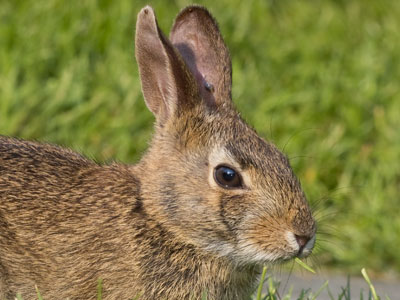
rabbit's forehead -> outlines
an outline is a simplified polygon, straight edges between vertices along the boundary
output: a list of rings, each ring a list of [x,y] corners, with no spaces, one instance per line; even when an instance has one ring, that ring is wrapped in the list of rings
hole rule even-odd
[[[287,157],[272,144],[267,142],[261,138],[254,132],[247,132],[247,133],[230,139],[225,143],[224,147],[234,160],[240,165],[242,170],[252,169],[255,171],[260,172],[265,176],[274,171],[281,173],[291,173],[291,169]]]
[[[186,135],[195,141],[197,147],[200,140],[209,152],[210,160],[219,164],[226,163],[240,170],[246,170],[251,169],[263,176],[267,176],[275,171],[281,174],[293,175],[287,157],[277,149],[277,147],[261,138],[238,114],[231,110],[221,111],[197,118],[189,118],[188,122],[180,122],[186,124],[182,128],[182,132],[191,131]],[[179,136],[185,136],[180,131]]]

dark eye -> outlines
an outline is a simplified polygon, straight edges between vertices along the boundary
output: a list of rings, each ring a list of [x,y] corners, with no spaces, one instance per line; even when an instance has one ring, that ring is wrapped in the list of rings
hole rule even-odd
[[[242,185],[242,181],[240,176],[238,172],[231,168],[226,166],[218,166],[215,168],[214,175],[215,181],[221,186],[224,188],[240,188]]]

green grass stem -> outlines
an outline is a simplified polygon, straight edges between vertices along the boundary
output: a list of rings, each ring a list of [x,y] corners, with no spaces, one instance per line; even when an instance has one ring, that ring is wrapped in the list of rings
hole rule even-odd
[[[259,283],[257,291],[256,300],[262,300],[262,293],[264,284],[267,271],[267,266],[264,266],[262,272],[260,279],[260,283]]]

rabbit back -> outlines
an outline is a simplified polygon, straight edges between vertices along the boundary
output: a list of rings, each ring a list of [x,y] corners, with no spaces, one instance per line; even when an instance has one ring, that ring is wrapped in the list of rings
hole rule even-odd
[[[14,299],[16,290],[26,295],[34,295],[35,284],[43,292],[64,290],[66,295],[71,299],[93,294],[95,299],[97,280],[108,270],[115,281],[120,282],[123,291],[123,280],[118,280],[125,267],[132,269],[132,265],[126,265],[132,260],[126,256],[132,252],[132,244],[126,242],[138,233],[133,226],[127,226],[141,206],[139,194],[139,182],[129,166],[117,165],[101,166],[72,151],[49,145],[1,137],[0,142],[0,298]],[[58,299],[60,295],[45,294],[48,299]]]

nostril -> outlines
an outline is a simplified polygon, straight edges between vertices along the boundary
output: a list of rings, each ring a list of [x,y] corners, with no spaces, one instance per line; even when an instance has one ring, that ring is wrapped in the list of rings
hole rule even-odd
[[[295,236],[296,240],[299,245],[300,249],[304,248],[307,243],[310,239],[308,236],[304,236],[298,235],[295,234]]]

